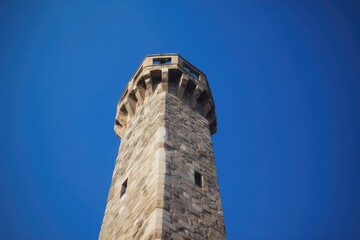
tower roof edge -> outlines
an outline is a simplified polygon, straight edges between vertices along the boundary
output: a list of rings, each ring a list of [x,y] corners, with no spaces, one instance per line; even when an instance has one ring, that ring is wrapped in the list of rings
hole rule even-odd
[[[216,132],[216,119],[215,106],[212,94],[206,75],[177,53],[167,53],[165,54],[152,54],[146,55],[137,69],[129,81],[120,99],[118,104],[115,122],[115,131],[119,137],[122,135],[122,130],[126,127],[128,119],[135,114],[137,106],[144,101],[145,97],[151,95],[161,81],[162,83],[161,91],[168,91],[168,83],[176,84],[177,91],[175,95],[181,99],[186,92],[186,96],[191,98],[188,103],[193,109],[201,113],[209,122],[209,128],[212,135]]]

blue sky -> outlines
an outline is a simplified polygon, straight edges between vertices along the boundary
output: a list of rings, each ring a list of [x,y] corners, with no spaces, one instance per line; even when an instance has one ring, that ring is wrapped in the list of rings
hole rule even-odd
[[[213,142],[228,239],[360,239],[360,93],[360,5],[358,1],[72,1],[0,1],[0,89],[1,93],[0,146],[0,239],[97,239],[104,211],[119,142],[112,130],[117,102],[125,86],[145,55],[155,53],[179,53],[207,75],[215,101],[218,119],[218,133],[213,136]]]

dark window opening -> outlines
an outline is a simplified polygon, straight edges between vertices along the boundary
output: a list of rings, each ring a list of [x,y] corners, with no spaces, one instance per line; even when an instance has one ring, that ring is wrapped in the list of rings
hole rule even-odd
[[[164,64],[170,64],[171,62],[171,58],[154,58],[153,60],[153,64],[155,65]]]
[[[199,75],[194,69],[189,66],[185,64],[183,65],[183,69],[196,79],[199,79]]]
[[[202,182],[203,182],[202,176],[199,172],[195,171],[194,175],[195,183],[197,186],[202,188],[202,184],[203,186]]]
[[[127,185],[127,178],[123,183],[121,189],[120,198],[124,196],[123,195],[126,193]]]

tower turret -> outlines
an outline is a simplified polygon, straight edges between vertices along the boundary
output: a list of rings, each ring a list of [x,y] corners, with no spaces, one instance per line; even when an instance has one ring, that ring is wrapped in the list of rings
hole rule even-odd
[[[225,231],[223,217],[211,140],[211,134],[216,133],[216,121],[215,106],[206,76],[191,64],[177,54],[147,55],[130,80],[117,106],[114,129],[116,133],[121,139],[120,147],[114,170],[106,208],[99,239],[225,239]]]

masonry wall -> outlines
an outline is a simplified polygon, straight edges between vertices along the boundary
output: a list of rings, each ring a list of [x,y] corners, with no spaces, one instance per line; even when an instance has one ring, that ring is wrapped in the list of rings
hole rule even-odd
[[[223,217],[216,172],[208,121],[196,111],[183,101],[172,94],[166,94],[166,104],[165,125],[167,132],[167,141],[169,144],[166,149],[166,169],[165,184],[163,228],[165,239],[225,239],[225,233]],[[195,171],[202,175],[202,186],[195,185]]]
[[[122,139],[114,171],[103,223],[100,234],[99,239],[225,239],[224,223],[211,140],[208,122],[204,117],[173,94],[165,92],[150,95],[139,108],[127,127]],[[194,176],[195,170],[202,175],[202,187],[196,186]],[[120,198],[122,185],[127,178],[127,184],[126,193]]]
[[[138,107],[137,111],[129,123],[122,139],[112,179],[112,182],[108,197],[107,204],[99,239],[161,239],[161,232],[162,210],[164,197],[165,156],[164,145],[165,129],[164,125],[165,103],[165,91],[148,97],[142,105]],[[127,178],[127,184],[126,193],[120,198],[122,185]]]

